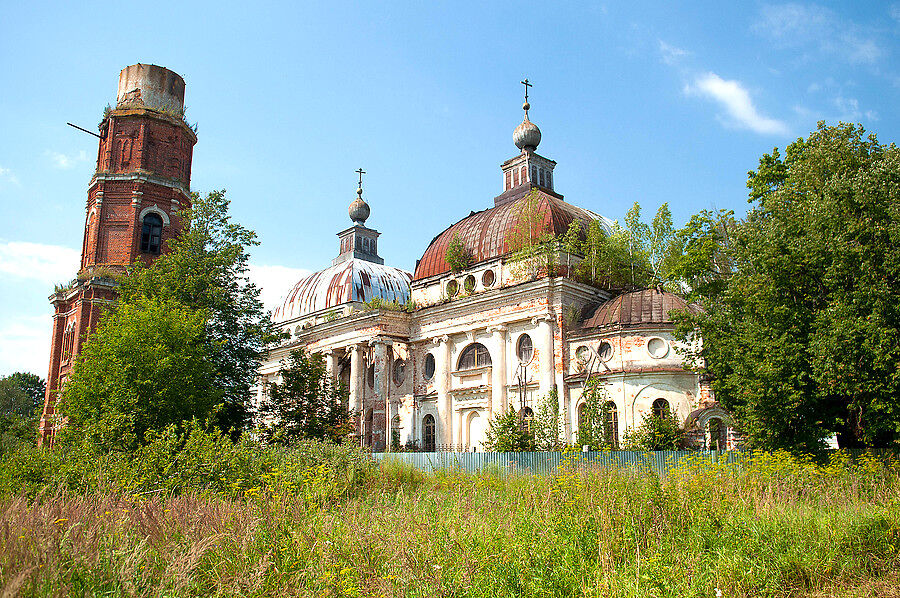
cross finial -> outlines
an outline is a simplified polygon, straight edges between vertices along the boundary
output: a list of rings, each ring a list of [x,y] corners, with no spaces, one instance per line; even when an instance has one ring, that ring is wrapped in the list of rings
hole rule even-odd
[[[355,172],[359,174],[359,187],[361,190],[362,186],[362,175],[367,173],[365,171],[360,168]]]
[[[525,101],[527,104],[528,100],[528,88],[532,86],[533,86],[529,81],[527,78],[522,81],[520,81],[525,87]]]

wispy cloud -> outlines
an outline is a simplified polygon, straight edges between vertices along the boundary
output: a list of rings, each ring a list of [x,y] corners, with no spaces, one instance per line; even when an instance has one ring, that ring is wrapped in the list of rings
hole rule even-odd
[[[273,310],[280,305],[290,289],[303,277],[311,273],[310,270],[293,268],[277,265],[260,265],[250,264],[249,269],[250,280],[258,286],[261,290],[260,298],[265,308],[269,310]]]
[[[60,246],[26,242],[6,241],[0,240],[0,273],[11,276],[39,281],[48,286],[47,293],[51,291],[49,287],[55,283],[64,282],[72,279],[77,271],[80,259],[80,254],[76,249]]]
[[[8,375],[17,371],[24,371],[33,373],[46,378],[48,368],[52,319],[48,306],[48,314],[39,316],[19,317],[14,321],[8,321],[0,325],[0,375]]]
[[[762,6],[758,17],[752,26],[752,30],[782,47],[798,49],[811,52],[818,52],[854,64],[875,63],[885,54],[878,40],[876,32],[871,29],[852,22],[843,16],[839,16],[831,9],[814,4],[787,3],[783,4]]]
[[[662,40],[659,40],[659,50],[662,56],[663,62],[670,65],[674,65],[690,53],[688,51],[669,44]]]
[[[21,184],[15,175],[9,168],[5,168],[0,165],[0,181],[6,181],[18,186]]]
[[[63,169],[70,169],[80,163],[88,160],[88,156],[85,150],[81,150],[76,154],[69,155],[47,149],[45,153],[51,160],[56,168]]]
[[[724,80],[715,73],[710,72],[699,76],[684,86],[684,94],[691,96],[698,96],[713,100],[719,104],[727,113],[727,118],[719,118],[725,125],[749,130],[762,134],[774,134],[783,135],[789,132],[787,125],[781,121],[767,117],[759,113],[752,101],[750,94],[738,80]]]

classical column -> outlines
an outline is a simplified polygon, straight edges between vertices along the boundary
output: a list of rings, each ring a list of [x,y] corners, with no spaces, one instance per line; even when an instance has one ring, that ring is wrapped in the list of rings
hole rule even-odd
[[[450,364],[449,337],[445,335],[432,340],[437,346],[435,352],[435,388],[437,395],[437,408],[440,421],[439,423],[440,435],[438,444],[446,445],[448,451],[453,442],[452,433],[452,406],[449,391]]]
[[[374,406],[381,405],[384,411],[384,422],[383,431],[384,451],[390,450],[390,407],[386,373],[389,368],[387,364],[388,357],[387,352],[387,344],[384,339],[380,337],[376,337],[370,341],[369,345],[374,347],[374,371],[375,375],[374,386]]]
[[[326,375],[328,380],[333,380],[335,376],[335,368],[336,358],[335,353],[333,349],[330,348],[325,350],[325,359]]]
[[[363,347],[359,344],[354,344],[346,349],[351,354],[350,367],[349,396],[349,409],[351,417],[355,419],[358,425],[354,431],[359,437],[361,443],[362,441],[362,429],[363,423],[361,383],[365,375],[363,364],[362,355]]]
[[[540,391],[542,395],[548,394],[553,387],[555,380],[555,374],[553,344],[552,319],[549,315],[532,318],[532,324],[538,326],[537,337],[537,342],[540,352],[539,358],[540,362]]]
[[[491,397],[486,420],[491,421],[495,414],[504,413],[507,408],[507,392],[506,388],[507,378],[506,353],[506,343],[507,327],[502,325],[487,328],[488,332],[492,333],[496,350],[492,360],[492,384]]]

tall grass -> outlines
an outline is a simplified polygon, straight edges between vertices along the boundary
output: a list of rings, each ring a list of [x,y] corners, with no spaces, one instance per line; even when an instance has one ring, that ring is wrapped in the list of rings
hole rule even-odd
[[[891,596],[900,578],[900,476],[895,463],[868,457],[854,462],[840,456],[823,465],[781,454],[761,454],[740,466],[686,461],[663,479],[648,471],[610,468],[587,470],[563,469],[553,478],[440,471],[425,475],[399,462],[384,462],[377,472],[359,478],[353,492],[334,493],[329,464],[305,466],[289,487],[273,483],[252,492],[166,492],[138,495],[103,488],[12,496],[0,501],[0,576],[4,593],[28,595],[427,596],[603,596],[714,597],[717,588],[724,596],[851,596],[851,588],[866,586],[870,595]]]

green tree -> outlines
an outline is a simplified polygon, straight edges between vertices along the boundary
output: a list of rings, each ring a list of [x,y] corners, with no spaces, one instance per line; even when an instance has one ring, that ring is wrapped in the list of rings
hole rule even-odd
[[[531,429],[536,450],[545,451],[559,450],[562,445],[560,438],[560,420],[558,391],[554,388],[539,403],[534,417],[531,422]]]
[[[454,233],[449,242],[445,251],[445,260],[453,273],[458,273],[466,268],[470,265],[472,260],[471,255],[463,240],[460,237],[458,233]]]
[[[88,338],[63,392],[60,408],[68,420],[60,438],[63,443],[87,441],[103,450],[132,450],[144,443],[148,434],[195,418],[208,418],[222,401],[224,390],[220,384],[207,340],[207,313],[187,307],[171,299],[136,298],[120,304],[104,317],[95,333]]]
[[[149,268],[137,262],[130,274],[121,281],[119,304],[127,304],[145,298],[173,301],[190,309],[203,311],[207,317],[203,342],[215,373],[223,405],[217,414],[216,421],[220,428],[236,436],[246,427],[251,416],[250,389],[255,382],[257,367],[266,354],[266,347],[281,337],[281,333],[265,312],[259,298],[259,290],[248,278],[249,248],[257,244],[255,233],[231,221],[228,211],[229,204],[224,191],[214,191],[203,197],[193,193],[192,208],[183,214],[184,231],[169,243],[170,252],[160,256]]]
[[[732,244],[737,224],[732,211],[728,210],[711,211],[704,210],[694,216],[680,229],[675,233],[671,255],[670,284],[671,289],[685,294],[691,300],[712,299],[720,295],[733,271],[733,265],[731,256]]]
[[[703,342],[692,355],[698,365],[706,364],[719,400],[736,415],[755,445],[765,448],[820,449],[825,438],[837,432],[840,445],[895,446],[900,438],[900,295],[900,152],[894,145],[884,146],[858,126],[844,124],[829,127],[821,123],[814,133],[789,145],[783,160],[777,149],[761,158],[758,169],[749,173],[750,200],[754,204],[745,221],[735,228],[727,251],[733,273],[704,299],[705,313],[685,318],[680,330],[683,336],[701,330]]]
[[[608,392],[601,379],[594,377],[587,381],[582,395],[585,401],[577,433],[577,443],[579,447],[588,446],[592,450],[599,450],[616,448],[614,435],[610,425],[611,419],[611,407]]]
[[[320,355],[307,355],[301,348],[291,352],[287,363],[282,365],[280,373],[283,382],[270,384],[259,410],[264,422],[261,426],[260,435],[267,441],[275,443],[292,443],[302,439],[328,440],[339,443],[352,432],[351,415],[345,407],[348,399],[347,392],[339,385],[334,383],[327,374],[324,361]]]
[[[9,376],[0,378],[0,455],[24,443],[31,444],[36,441],[36,434],[38,422],[42,410],[44,381],[40,377],[29,373],[17,372]]]
[[[626,450],[647,451],[677,450],[682,448],[685,432],[678,423],[677,414],[673,412],[663,414],[645,413],[641,423],[636,427],[630,429],[625,433],[623,446]]]
[[[511,406],[507,411],[495,415],[490,421],[485,436],[485,448],[490,451],[503,452],[512,452],[531,451],[535,450],[534,435],[524,424],[520,416]]]

